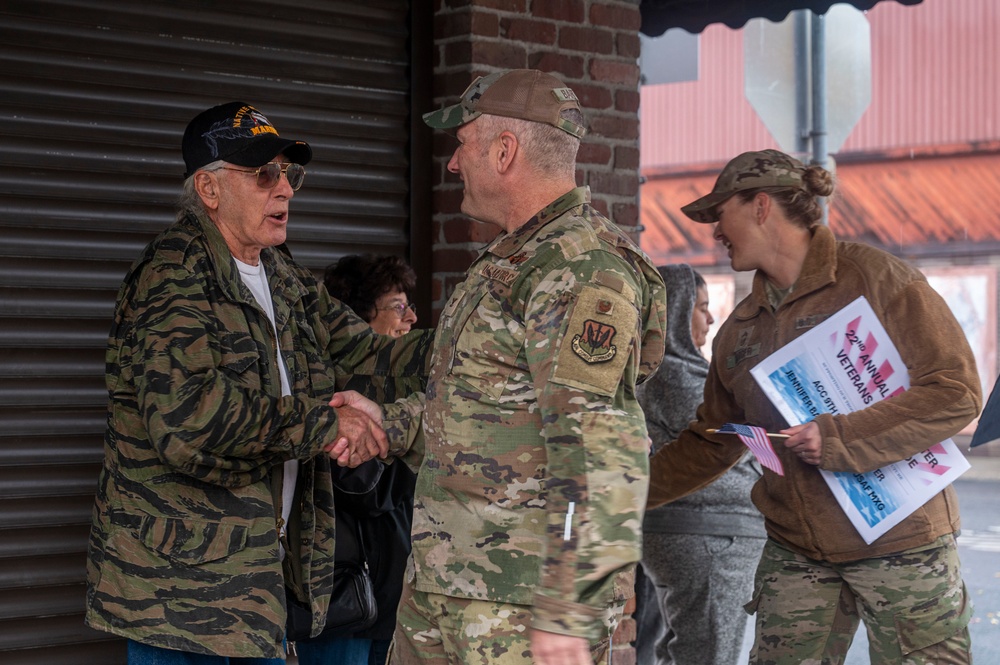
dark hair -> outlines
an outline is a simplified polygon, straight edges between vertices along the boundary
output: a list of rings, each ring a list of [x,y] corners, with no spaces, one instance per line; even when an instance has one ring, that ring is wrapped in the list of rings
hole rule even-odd
[[[835,187],[835,178],[829,171],[818,165],[809,165],[803,173],[802,179],[805,190],[794,187],[766,187],[739,191],[735,195],[744,203],[751,201],[758,193],[766,193],[779,205],[788,219],[805,227],[810,228],[820,223],[823,215],[818,197],[828,197],[833,194]]]
[[[692,272],[694,277],[696,288],[707,288],[707,283],[703,276],[696,270],[692,269]]]
[[[329,293],[346,304],[368,323],[376,317],[376,302],[378,298],[390,292],[403,291],[411,301],[416,282],[416,272],[399,256],[377,256],[370,254],[345,256],[325,269],[324,283]]]

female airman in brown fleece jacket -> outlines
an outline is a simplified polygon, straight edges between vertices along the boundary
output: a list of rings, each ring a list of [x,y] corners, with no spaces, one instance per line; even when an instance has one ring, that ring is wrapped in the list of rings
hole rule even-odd
[[[768,540],[757,571],[754,595],[745,608],[757,617],[752,663],[842,662],[861,618],[866,623],[873,663],[971,663],[968,624],[972,609],[960,572],[954,536],[960,525],[955,491],[948,487],[870,545],[863,541],[835,500],[818,470],[866,472],[909,457],[959,432],[981,409],[980,384],[973,355],[962,330],[946,304],[919,272],[888,253],[865,245],[838,241],[822,222],[817,197],[833,193],[833,177],[819,166],[807,167],[782,152],[767,150],[739,155],[724,168],[712,192],[682,209],[693,221],[716,224],[713,236],[728,249],[733,270],[756,270],[751,294],[739,304],[717,334],[704,397],[695,422],[652,458],[648,507],[655,507],[703,487],[735,463],[746,449],[736,437],[708,433],[725,423],[748,423],[792,435],[775,446],[785,468],[784,477],[767,470],[751,492],[755,504],[765,517]],[[789,427],[748,372],[757,363],[862,295],[867,298],[909,369],[910,390],[847,415],[822,414],[806,425]]]

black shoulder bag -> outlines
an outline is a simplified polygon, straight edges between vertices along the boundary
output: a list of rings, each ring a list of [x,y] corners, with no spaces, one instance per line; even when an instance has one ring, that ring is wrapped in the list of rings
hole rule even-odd
[[[359,520],[354,520],[354,532],[357,539],[357,556],[335,561],[333,590],[323,636],[346,636],[370,627],[377,619],[377,608],[365,553]],[[287,612],[286,639],[291,642],[307,640],[310,636],[312,614],[309,607],[297,599],[293,593],[286,589]]]

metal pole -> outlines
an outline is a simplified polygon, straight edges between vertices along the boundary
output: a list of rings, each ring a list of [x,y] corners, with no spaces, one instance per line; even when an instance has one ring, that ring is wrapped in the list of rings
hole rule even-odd
[[[794,15],[794,47],[796,122],[795,132],[796,140],[796,153],[805,154],[810,151],[810,96],[809,91],[810,61],[809,36],[810,38],[809,19],[811,12],[807,10],[795,10]]]
[[[827,81],[826,60],[825,17],[821,15],[813,15],[811,24],[812,76],[812,143],[813,163],[826,167],[827,155]]]
[[[812,79],[812,163],[826,168],[827,159],[827,89],[825,17],[811,13],[811,57]],[[823,211],[823,224],[828,222],[827,202],[825,197],[819,200]]]

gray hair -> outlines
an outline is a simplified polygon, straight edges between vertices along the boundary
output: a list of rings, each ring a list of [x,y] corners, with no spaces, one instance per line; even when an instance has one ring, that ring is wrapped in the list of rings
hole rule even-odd
[[[177,202],[177,207],[178,211],[177,216],[178,220],[182,219],[190,215],[198,215],[206,212],[205,206],[200,196],[195,189],[194,182],[195,175],[200,171],[204,171],[213,172],[221,169],[225,166],[226,162],[222,160],[217,160],[206,165],[200,168],[193,174],[184,180],[182,191]]]
[[[487,145],[503,131],[509,131],[517,136],[520,148],[524,153],[526,159],[540,175],[546,178],[555,178],[568,177],[575,180],[576,158],[580,143],[579,139],[560,129],[544,123],[488,114],[484,114],[479,117],[477,124],[478,137],[481,143]],[[582,113],[574,109],[568,109],[562,113],[569,120],[582,126],[583,122]]]

